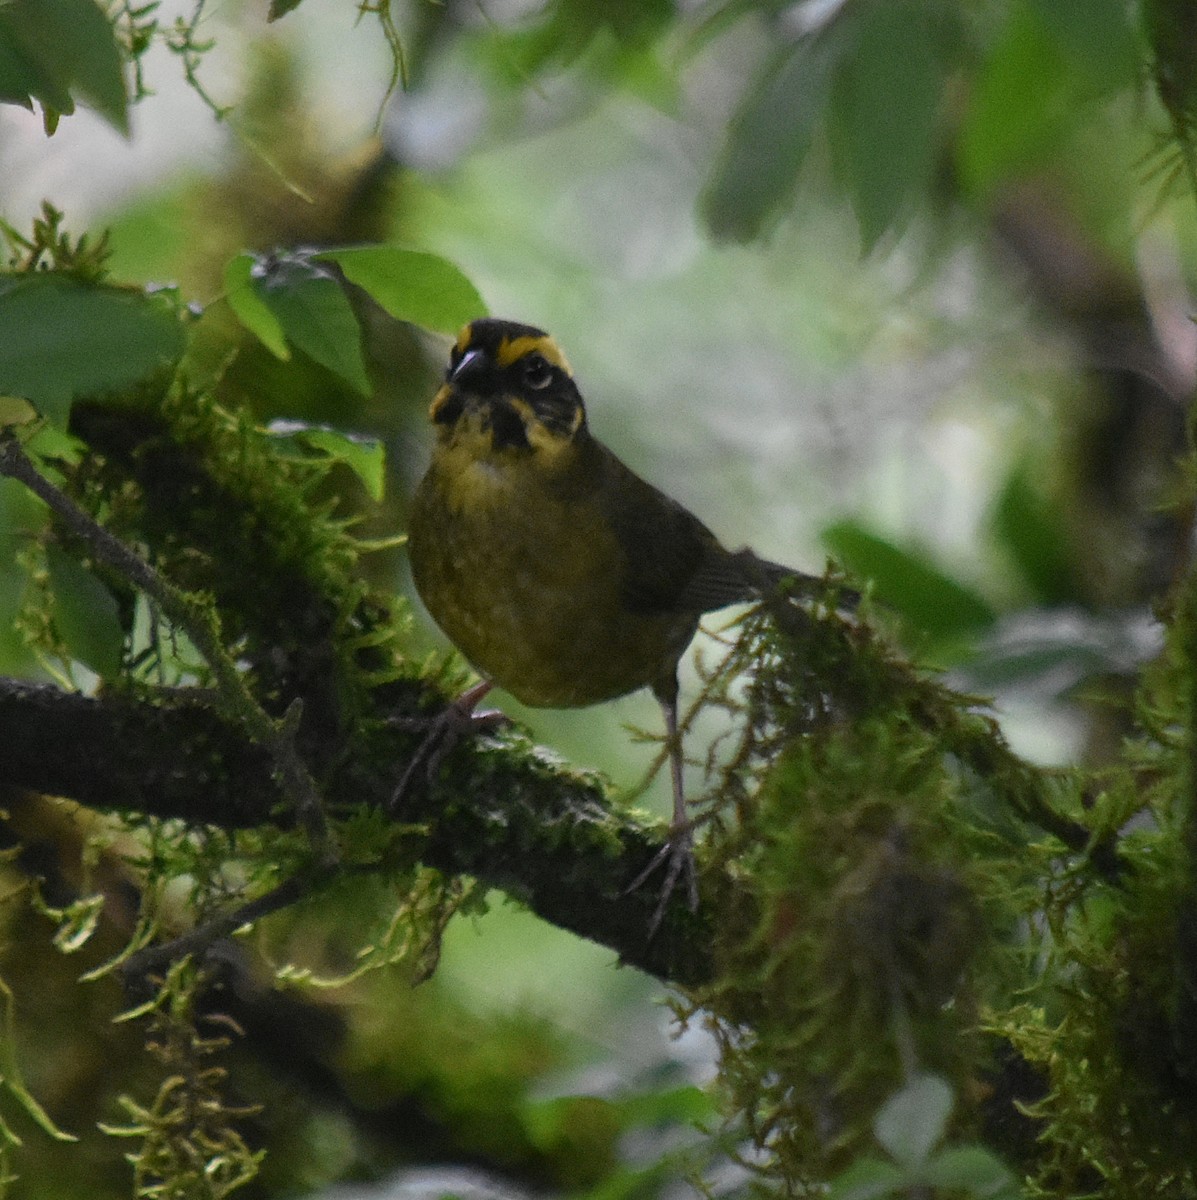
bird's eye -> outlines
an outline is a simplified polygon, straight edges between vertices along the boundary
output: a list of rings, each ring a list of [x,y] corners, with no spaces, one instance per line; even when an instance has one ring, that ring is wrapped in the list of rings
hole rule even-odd
[[[540,354],[534,353],[525,358],[523,365],[523,380],[528,387],[539,390],[549,386],[553,378],[552,366]]]

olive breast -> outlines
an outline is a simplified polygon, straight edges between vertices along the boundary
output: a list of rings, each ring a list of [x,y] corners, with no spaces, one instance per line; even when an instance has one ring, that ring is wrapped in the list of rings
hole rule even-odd
[[[416,493],[410,531],[410,554],[416,587],[436,622],[475,668],[530,706],[565,707],[593,704],[653,684],[671,673],[697,627],[697,614],[669,612],[639,613],[628,610],[625,600],[628,557],[601,505],[595,503],[584,482],[542,472],[528,458],[501,462],[439,453]]]

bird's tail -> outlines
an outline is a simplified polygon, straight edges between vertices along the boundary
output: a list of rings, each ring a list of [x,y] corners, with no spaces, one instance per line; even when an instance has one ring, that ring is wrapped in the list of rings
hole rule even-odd
[[[788,596],[796,599],[834,601],[837,610],[850,613],[856,609],[862,598],[860,592],[825,577],[814,576],[791,567],[761,558],[750,550],[743,550],[736,556],[741,558],[744,572],[762,596],[767,595],[784,584]]]

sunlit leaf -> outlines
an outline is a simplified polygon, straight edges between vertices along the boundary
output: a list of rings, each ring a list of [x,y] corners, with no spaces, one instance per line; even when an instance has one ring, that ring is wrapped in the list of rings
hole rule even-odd
[[[289,343],[344,380],[362,395],[369,395],[372,389],[365,367],[360,326],[342,286],[330,270],[302,253],[259,258],[251,267],[250,276],[253,290],[269,309]]]
[[[942,1078],[927,1073],[916,1076],[882,1106],[874,1122],[874,1132],[878,1141],[898,1163],[911,1167],[924,1164],[937,1143],[942,1139],[953,1105],[952,1090]]]
[[[68,276],[48,273],[0,276],[0,393],[24,397],[46,416],[64,427],[74,398],[116,390],[131,385],[178,360],[184,349],[184,330],[174,309],[164,296],[147,296],[143,291],[84,283]]]
[[[945,74],[942,40],[943,32],[925,3],[914,0],[888,0],[884,3],[859,5],[850,53],[845,55],[832,92],[832,132],[838,164],[857,216],[865,249],[870,250],[881,236],[904,218],[926,191],[933,172],[938,141],[939,117]]]
[[[454,334],[467,322],[488,312],[476,288],[453,263],[436,255],[387,245],[336,248],[316,255],[317,260],[335,262],[350,281],[365,291],[392,316],[438,332]]]
[[[350,433],[327,426],[288,421],[273,421],[266,431],[273,437],[287,440],[318,451],[343,464],[356,474],[373,500],[381,502],[385,479],[385,449],[382,442],[378,439]]]
[[[72,114],[76,95],[85,100],[121,132],[128,133],[127,96],[120,53],[112,24],[94,0],[8,0],[0,5],[0,99],[30,107],[32,99],[41,102],[50,113]]]
[[[258,260],[253,254],[244,253],[236,256],[226,265],[224,273],[225,296],[236,317],[251,332],[279,359],[288,360],[291,354],[281,323],[254,284],[253,272]]]
[[[726,145],[701,201],[703,215],[714,237],[746,242],[762,233],[794,194],[800,170],[825,109],[833,75],[844,48],[843,21],[837,21],[783,48],[768,64],[749,91],[729,126]]]
[[[124,637],[119,618],[119,609],[116,599],[101,581],[58,547],[50,544],[46,552],[53,602],[53,618],[55,627],[72,656],[103,678],[114,678],[120,671]]]
[[[0,428],[24,424],[36,419],[38,415],[36,410],[25,398],[5,395],[0,395]]]

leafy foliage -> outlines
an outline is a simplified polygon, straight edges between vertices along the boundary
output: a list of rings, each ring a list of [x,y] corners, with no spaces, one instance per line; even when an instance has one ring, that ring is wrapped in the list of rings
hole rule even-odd
[[[859,517],[833,525],[825,540],[879,600],[856,624],[776,598],[751,615],[700,699],[733,721],[709,759],[703,911],[674,913],[657,948],[631,940],[641,901],[614,877],[645,847],[640,825],[603,805],[601,788],[507,735],[455,755],[412,820],[396,820],[387,772],[462,670],[419,651],[401,602],[367,580],[380,539],[353,536],[384,492],[384,445],[370,401],[384,376],[422,390],[424,341],[486,311],[477,287],[445,257],[406,245],[339,243],[333,219],[278,252],[237,254],[223,267],[224,301],[200,313],[168,294],[109,282],[104,238],[71,238],[49,205],[28,237],[4,225],[11,270],[0,277],[1,453],[6,472],[34,471],[38,502],[3,483],[6,600],[43,671],[68,689],[102,680],[90,712],[132,697],[157,721],[191,703],[192,814],[165,818],[141,810],[176,780],[168,763],[109,802],[120,823],[83,811],[81,833],[13,837],[68,846],[69,869],[10,855],[4,870],[44,875],[43,896],[22,881],[12,894],[96,992],[121,980],[154,993],[135,1013],[155,1072],[120,1084],[124,1117],[104,1127],[127,1142],[139,1195],[226,1195],[251,1182],[268,1194],[297,1191],[303,1162],[323,1180],[385,1160],[368,1138],[411,1114],[428,1144],[586,1195],[652,1193],[686,1172],[736,1163],[767,1190],[858,1199],[928,1190],[979,1197],[1097,1193],[1114,1198],[1192,1190],[1197,973],[1194,773],[1197,594],[1184,579],[1166,612],[1167,642],[1151,669],[1077,635],[1101,617],[1079,497],[1035,468],[1055,450],[1043,443],[1003,464],[985,532],[1008,567],[1004,596],[918,542]],[[457,44],[493,104],[487,135],[539,130],[523,92],[569,96],[555,120],[598,106],[616,89],[688,118],[687,69],[727,51],[743,90],[724,115],[691,123],[700,211],[716,238],[783,245],[786,221],[826,190],[852,209],[864,251],[879,252],[945,215],[1011,229],[1028,179],[1101,175],[1102,202],[1135,186],[1103,168],[1123,112],[1143,112],[1192,180],[1194,6],[1175,0],[1017,0],[961,6],[938,0],[849,0],[817,6],[731,0],[680,16],[676,5],[558,0],[502,22],[459,28],[454,5],[417,7],[414,50]],[[531,1018],[501,1029],[409,984],[433,976],[450,919],[484,912],[485,892],[463,870],[538,904],[549,886],[595,881],[567,922],[687,983],[680,1015],[709,1024],[720,1049],[723,1129],[700,1146],[670,1144],[681,1125],[717,1120],[713,1098],[671,1076],[625,1094],[537,1093],[567,1055]],[[203,3],[167,27],[153,4],[0,3],[0,101],[42,107],[48,129],[83,101],[123,131],[149,45],[165,41],[217,116],[229,115],[202,87]],[[1137,690],[1136,720],[1119,725],[1096,768],[1041,770],[1015,756],[980,703],[900,657],[902,638],[933,660],[1005,684],[1049,674]],[[292,997],[321,1020],[308,1066],[324,1089],[300,1121],[258,1106],[278,1063],[236,1076],[239,1057]],[[1091,376],[1149,303],[1088,264],[1052,274],[1044,298],[1090,280],[1058,305],[1062,321],[1101,315],[1082,340]],[[1010,600],[1089,611],[1021,656],[1000,639]],[[10,1105],[53,1140],[64,1135],[21,1074],[11,1031],[1,1064]],[[1190,461],[1173,486],[1172,540],[1187,546],[1196,473]],[[274,1007],[249,1037],[207,1000],[232,1009],[256,988]],[[402,369],[380,367],[382,314],[401,322]],[[1122,463],[1134,396],[1108,394]],[[258,427],[265,395],[305,398],[267,431]],[[310,1116],[346,1079],[338,1128]],[[370,2],[403,74],[396,15]],[[23,1149],[7,1119],[0,1129],[5,1177]],[[1138,346],[1135,383],[1168,375]],[[232,968],[228,979],[198,953],[216,942]],[[302,20],[302,5],[274,0],[267,16]],[[294,1021],[285,1057],[298,1059],[304,1021]],[[572,261],[560,267],[562,291],[577,294]],[[5,1015],[18,1021],[30,968]],[[202,802],[232,793],[238,802],[217,814]],[[336,785],[340,804],[304,806]],[[239,926],[257,922],[257,958]],[[1142,93],[1150,73],[1163,116]]]
[[[44,415],[65,428],[71,402],[78,396],[117,390],[135,383],[157,371],[173,366],[182,354],[184,334],[167,297],[149,297],[139,290],[95,287],[63,275],[41,273],[27,278],[9,277],[0,281],[0,318],[10,335],[0,353],[0,390],[28,399]]]
[[[394,317],[443,333],[455,333],[463,324],[486,311],[480,295],[455,266],[438,256],[385,245],[258,257],[242,254],[233,259],[225,270],[226,297],[239,319],[280,359],[289,359],[292,344],[366,396],[372,391],[363,361],[360,326],[334,268]]]
[[[693,996],[718,1036],[733,1109],[791,1189],[800,1190],[843,1169],[866,1146],[877,1110],[915,1069],[931,1070],[965,1084],[977,1050],[972,1034],[979,995],[995,1003],[994,985],[1014,972],[1001,947],[1018,922],[1030,879],[1012,849],[1023,841],[1017,826],[986,816],[987,801],[961,763],[971,757],[969,719],[949,695],[903,670],[863,628],[839,640],[803,614],[774,606],[771,620],[759,612],[709,682],[705,699],[739,709],[731,688],[743,668],[752,671],[742,729],[713,790],[716,859],[738,864],[752,885],[729,903],[718,949],[720,979]]]
[[[112,24],[95,0],[13,0],[0,8],[0,102],[19,104],[32,109],[35,100],[42,105],[47,132],[53,132],[60,116],[74,113],[76,95],[83,97],[120,131],[128,133],[128,109],[122,57]]]

